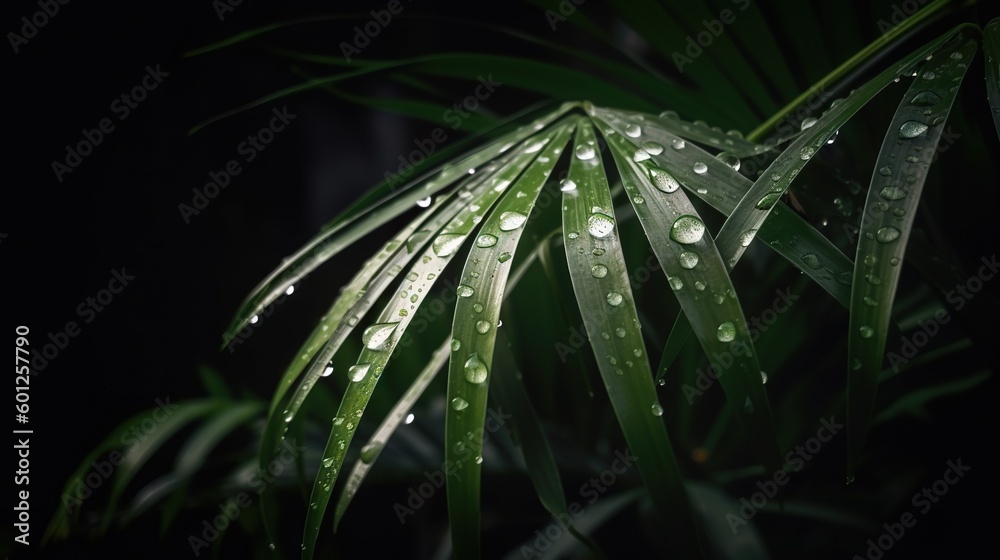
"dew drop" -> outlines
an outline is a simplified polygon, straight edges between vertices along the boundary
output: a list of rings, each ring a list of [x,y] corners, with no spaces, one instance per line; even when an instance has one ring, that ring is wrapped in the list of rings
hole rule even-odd
[[[780,199],[783,193],[784,192],[769,192],[762,197],[756,204],[756,208],[760,210],[767,210],[773,207]]]
[[[331,366],[327,366],[324,370],[321,375],[321,377],[329,377],[332,373],[334,368]]]
[[[632,138],[636,138],[640,136],[642,132],[640,126],[634,124],[630,124],[625,127],[625,134]]]
[[[432,244],[432,251],[439,257],[446,257],[452,255],[461,245],[465,238],[465,235],[457,234],[442,234],[437,236]]]
[[[899,133],[900,138],[913,138],[922,134],[928,130],[928,126],[926,124],[911,120],[904,123],[900,126]]]
[[[674,221],[670,231],[670,238],[676,242],[683,244],[691,244],[696,243],[702,239],[705,231],[705,225],[699,218],[689,215],[682,215]]]
[[[477,332],[481,334],[485,334],[489,331],[490,327],[490,323],[484,320],[481,320],[476,323],[475,328]]]
[[[890,167],[888,166],[882,166],[878,171],[879,174],[883,176],[890,176],[892,172]]]
[[[870,338],[874,333],[872,327],[865,325],[860,327],[859,331],[862,338]]]
[[[358,364],[351,366],[348,370],[348,377],[353,382],[360,382],[366,377],[371,365],[370,363],[366,363],[362,364]]]
[[[503,252],[498,257],[498,262],[502,263],[507,261],[511,259],[511,254],[508,252]]]
[[[254,315],[250,320],[250,324],[254,324],[258,323],[259,319],[260,318],[256,315]]]
[[[362,335],[362,341],[368,349],[375,350],[380,350],[384,348],[394,330],[398,325],[398,323],[377,323],[366,328]]]
[[[729,342],[735,339],[736,333],[736,329],[732,322],[724,322],[717,328],[717,337],[720,342]]]
[[[757,230],[755,229],[751,229],[746,231],[741,234],[740,241],[741,245],[744,247],[748,247],[753,240],[756,234]]]
[[[648,173],[650,179],[654,186],[659,190],[666,193],[671,193],[677,191],[680,187],[679,182],[668,172],[656,166],[649,166]]]
[[[596,238],[602,238],[607,236],[613,232],[614,228],[614,223],[613,219],[606,215],[601,213],[594,213],[588,217],[588,230],[591,235]]]
[[[484,382],[488,375],[487,366],[478,358],[478,354],[473,353],[467,360],[464,365],[464,373],[467,381],[474,384],[480,384]]]
[[[805,119],[801,122],[800,129],[803,131],[815,125],[818,119],[810,117]]]
[[[696,162],[693,166],[693,171],[698,174],[703,174],[707,173],[708,169],[706,164],[702,162]]]
[[[429,196],[422,199],[416,201],[417,206],[422,208],[426,208],[430,206],[432,202],[432,197]]]
[[[594,278],[603,278],[607,275],[608,271],[607,267],[598,263],[591,268],[591,273]]]
[[[577,159],[584,161],[592,159],[595,157],[595,151],[593,147],[589,145],[585,144],[580,144],[575,147],[575,155]]]
[[[468,285],[464,284],[460,284],[457,288],[457,295],[464,298],[471,297],[475,292],[474,288]]]
[[[609,292],[607,295],[607,302],[612,306],[617,306],[621,304],[623,300],[623,296],[616,292]]]
[[[560,188],[560,191],[565,192],[570,192],[577,189],[576,183],[572,179],[566,178],[561,180],[559,184]]]
[[[684,251],[679,254],[678,259],[681,267],[689,270],[695,268],[699,261],[699,257],[698,253],[691,251]]]
[[[676,150],[680,150],[686,148],[686,143],[683,139],[677,138],[671,141],[671,147]]]
[[[907,191],[899,187],[890,185],[883,188],[880,192],[881,197],[887,200],[894,201],[904,199],[907,195]]]
[[[451,408],[456,411],[462,411],[468,407],[468,402],[460,397],[456,397],[451,400]]]
[[[863,303],[868,306],[871,307],[876,307],[877,305],[877,301],[872,298],[868,296],[864,296],[863,299]]]
[[[818,256],[812,253],[809,253],[802,256],[801,259],[807,266],[815,270],[821,268],[822,264]]]
[[[934,106],[942,100],[940,96],[930,91],[923,91],[914,96],[910,103],[916,106]]]
[[[664,148],[661,144],[654,142],[649,141],[642,143],[641,148],[649,154],[652,155],[658,155],[663,152]]]
[[[663,415],[663,410],[662,406],[656,403],[654,403],[651,407],[651,411],[653,415],[659,417]]]
[[[673,290],[676,291],[683,289],[683,280],[678,277],[669,277],[668,282]]]
[[[461,342],[457,339],[452,339],[451,344],[450,346],[452,351],[458,351],[461,347]]]
[[[884,243],[892,242],[900,237],[901,233],[897,228],[890,226],[886,226],[879,229],[876,234],[877,241]]]
[[[739,157],[733,153],[729,152],[720,152],[716,157],[721,161],[730,167],[735,171],[739,170],[741,166],[741,162]]]
[[[518,228],[524,224],[527,219],[526,215],[516,212],[511,211],[507,212],[503,212],[500,216],[500,220],[499,229],[502,231],[510,231]]]
[[[801,148],[799,156],[801,160],[806,161],[812,158],[815,154],[815,148],[808,146]]]

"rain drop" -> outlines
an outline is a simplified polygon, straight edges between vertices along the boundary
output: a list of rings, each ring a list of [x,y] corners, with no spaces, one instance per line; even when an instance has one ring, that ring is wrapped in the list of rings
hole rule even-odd
[[[891,226],[886,226],[879,229],[876,234],[876,239],[882,243],[888,243],[897,239],[901,234],[900,230]]]
[[[473,353],[467,360],[464,365],[464,372],[466,380],[471,383],[478,384],[483,383],[486,379],[488,375],[487,366],[478,358],[478,354]]]
[[[741,166],[741,162],[739,157],[734,154],[730,152],[720,152],[716,157],[721,161],[730,167],[735,171],[739,170]]]
[[[900,138],[913,138],[922,134],[928,130],[928,126],[926,124],[911,120],[904,123],[900,126],[899,133]]]
[[[682,251],[678,257],[679,262],[681,267],[685,269],[693,269],[697,265],[699,261],[699,257],[698,253],[691,251]]]
[[[380,350],[384,348],[394,330],[398,325],[398,323],[377,323],[366,328],[362,335],[362,341],[369,350]]]
[[[924,91],[919,93],[911,100],[911,104],[918,106],[934,106],[942,100],[940,96],[930,91]]]
[[[821,267],[821,263],[820,259],[814,253],[809,253],[802,256],[801,259],[806,265],[815,270],[817,270]]]
[[[483,234],[478,237],[476,241],[476,246],[482,248],[487,248],[493,246],[497,243],[498,239],[497,237],[489,234]]]
[[[577,159],[584,161],[588,160],[593,159],[595,155],[595,151],[593,147],[589,145],[585,144],[575,146],[575,155]]]
[[[359,382],[363,380],[366,376],[370,368],[371,364],[367,363],[363,364],[358,364],[351,366],[348,370],[348,375],[349,379],[353,382]]]
[[[654,186],[659,190],[666,193],[671,193],[677,191],[680,187],[679,182],[668,172],[656,166],[649,166],[648,171],[649,177]]]
[[[521,213],[509,211],[511,212],[505,212],[500,215],[500,222],[499,227],[501,231],[510,231],[518,228],[524,224],[527,219],[527,217]]]
[[[724,322],[717,328],[717,337],[720,342],[729,342],[735,339],[736,333],[736,329],[732,322]]]
[[[907,193],[905,190],[899,187],[890,185],[883,188],[880,192],[881,197],[887,200],[892,201],[900,200],[906,197]]]
[[[670,238],[676,242],[683,244],[691,244],[696,243],[702,239],[705,231],[705,225],[699,218],[689,215],[682,215],[674,221],[670,231]]]
[[[658,155],[662,153],[664,149],[662,145],[655,142],[648,141],[641,144],[641,148],[649,154],[652,155]]]
[[[460,284],[457,288],[457,296],[466,298],[474,295],[475,290],[471,286],[464,284]]]
[[[607,215],[600,213],[595,213],[588,217],[588,230],[591,235],[596,238],[602,238],[607,236],[613,232],[614,228],[614,221]]]
[[[465,238],[465,235],[457,234],[442,234],[437,236],[432,245],[433,252],[439,257],[446,257],[452,255],[461,245]]]

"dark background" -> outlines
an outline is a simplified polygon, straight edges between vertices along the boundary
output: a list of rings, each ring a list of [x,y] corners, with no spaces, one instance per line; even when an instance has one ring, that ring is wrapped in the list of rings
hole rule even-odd
[[[385,4],[302,2],[283,4],[245,1],[220,21],[209,0],[183,3],[69,2],[16,55],[5,45],[5,168],[12,170],[2,188],[0,256],[4,295],[3,326],[11,344],[15,325],[28,325],[36,349],[72,319],[81,326],[80,334],[31,380],[32,552],[37,557],[185,558],[190,552],[186,541],[156,541],[156,524],[141,522],[100,542],[79,542],[38,552],[41,535],[59,501],[60,490],[79,460],[127,416],[156,406],[156,399],[182,400],[204,394],[197,372],[202,363],[215,367],[232,386],[268,397],[289,357],[327,305],[372,245],[364,242],[319,271],[234,353],[220,352],[221,334],[243,298],[255,284],[360,194],[383,178],[414,138],[424,138],[435,126],[357,106],[316,91],[287,98],[216,123],[189,137],[186,129],[213,115],[300,80],[290,70],[290,63],[254,47],[238,47],[203,56],[183,59],[183,52],[274,21],[329,12],[359,13]],[[360,57],[405,56],[418,44],[423,52],[461,49],[486,41],[507,55],[540,56],[535,50],[457,21],[485,19],[542,35],[550,32],[541,9],[490,10],[412,3],[404,14],[454,18],[454,25],[430,24],[417,19],[389,26]],[[961,483],[903,543],[917,558],[974,548],[994,530],[997,519],[995,495],[988,464],[973,462],[975,482]],[[177,208],[231,159],[238,158],[237,145],[269,121],[271,107],[285,106],[298,117],[203,210],[186,225]],[[957,434],[952,448],[927,451],[947,457],[991,445],[990,425],[962,419],[995,404],[981,396],[935,413],[945,419],[934,441]],[[319,23],[275,34],[273,44],[294,36],[334,55],[353,34],[351,19]],[[50,164],[108,116],[116,128],[60,183]],[[147,64],[170,74],[123,122],[108,107],[114,99],[141,82]],[[136,279],[87,325],[76,311],[78,305],[102,289],[121,266]],[[538,99],[512,89],[489,100],[481,111],[504,116]],[[19,19],[39,10],[35,2],[6,2],[2,21],[5,32],[20,29]],[[410,551],[406,542],[379,542],[379,553]],[[347,537],[363,543],[386,534],[373,528]],[[391,94],[391,82],[375,80],[359,87]],[[534,500],[529,487],[513,497]],[[582,41],[566,29],[560,39]]]

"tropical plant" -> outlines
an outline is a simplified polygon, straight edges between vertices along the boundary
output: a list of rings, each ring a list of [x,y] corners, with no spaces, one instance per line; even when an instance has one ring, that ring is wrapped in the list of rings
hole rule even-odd
[[[856,37],[836,43],[840,51],[816,49],[823,9],[805,4],[754,7],[736,3],[726,10],[749,23],[724,29],[721,2],[677,8],[650,2],[612,2],[605,10],[678,70],[629,52],[594,19],[556,2],[540,0],[552,25],[574,26],[618,53],[609,57],[508,30],[503,32],[589,69],[493,54],[438,54],[378,62],[269,46],[268,52],[294,61],[302,83],[245,104],[197,127],[305,90],[324,90],[340,98],[439,123],[449,103],[362,97],[349,91],[349,80],[384,74],[432,98],[445,98],[435,80],[481,78],[555,99],[497,125],[471,115],[459,124],[479,134],[408,169],[400,169],[328,225],[252,290],[227,330],[227,342],[321,265],[386,228],[396,228],[342,289],[287,368],[267,406],[256,468],[265,473],[290,435],[320,434],[327,442],[298,462],[302,475],[313,481],[306,498],[302,558],[314,556],[337,481],[345,481],[332,513],[335,529],[385,449],[425,393],[442,394],[444,426],[445,480],[451,543],[455,558],[479,558],[482,548],[481,490],[490,483],[490,461],[527,472],[541,506],[573,536],[542,548],[531,530],[513,544],[486,533],[487,542],[528,558],[557,550],[600,556],[610,537],[595,530],[616,517],[639,520],[631,532],[654,550],[683,557],[758,558],[773,554],[831,551],[843,533],[871,536],[907,494],[879,465],[887,455],[865,443],[875,426],[915,430],[907,414],[924,414],[930,401],[992,382],[994,359],[982,352],[991,335],[998,301],[988,291],[968,306],[969,265],[992,247],[977,224],[955,228],[948,177],[965,176],[969,196],[994,199],[993,134],[978,116],[990,111],[1000,132],[1000,22],[949,24],[983,17],[967,4],[935,0],[858,51]],[[168,521],[177,515],[186,483],[222,436],[258,414],[262,404],[251,400],[238,404],[190,403],[192,418],[212,413],[162,484],[143,492],[131,516],[163,498]],[[629,487],[584,508],[566,497],[616,452],[636,457]],[[795,451],[823,426],[831,433],[824,460],[872,495],[831,496],[831,474]],[[799,484],[798,495],[743,512],[741,498],[798,473],[808,463],[811,480]],[[780,544],[774,536],[804,519],[833,526],[813,545]],[[270,34],[303,22],[261,28],[191,53],[198,56],[243,44],[262,44]],[[271,529],[277,521],[276,485],[268,485],[260,497],[268,544],[286,542]],[[765,530],[747,524],[759,508],[787,521]],[[943,301],[961,317],[962,331],[935,338],[950,316]],[[988,106],[966,75],[985,67]],[[489,419],[500,420],[514,447],[493,439]],[[949,124],[963,130],[962,150],[949,151]],[[816,80],[847,47],[857,52]],[[116,484],[105,526],[129,477]],[[944,380],[930,374],[947,364],[961,364]],[[394,512],[403,523],[414,509],[396,502]],[[453,321],[433,321],[454,306]],[[844,435],[833,439],[845,410]]]

